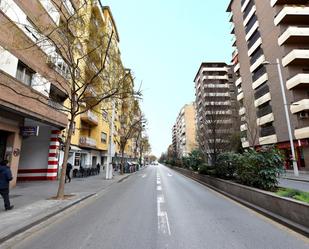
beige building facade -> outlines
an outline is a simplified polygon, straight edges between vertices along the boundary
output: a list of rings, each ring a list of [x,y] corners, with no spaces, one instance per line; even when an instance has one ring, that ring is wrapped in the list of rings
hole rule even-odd
[[[176,122],[174,126],[173,127],[173,149],[178,158],[182,158],[182,157],[186,156],[196,148],[196,128],[195,115],[196,117],[195,104],[193,103],[189,103],[191,104],[186,104],[181,110],[176,120]]]

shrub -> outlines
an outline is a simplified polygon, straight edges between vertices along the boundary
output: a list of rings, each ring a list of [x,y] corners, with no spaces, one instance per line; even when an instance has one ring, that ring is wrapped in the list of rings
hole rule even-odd
[[[238,166],[236,172],[237,176],[237,180],[241,183],[246,185],[255,187],[266,190],[274,190],[278,184],[277,177],[282,173],[283,169],[283,157],[280,152],[280,151],[272,147],[262,148],[260,151],[250,150],[247,151],[243,154],[241,162]]]
[[[241,161],[242,156],[240,154],[231,152],[226,152],[228,153],[223,153],[218,156],[215,168],[215,172],[218,177],[226,179],[232,179],[235,175],[237,168],[241,163],[242,159]]]
[[[198,169],[198,173],[200,174],[209,175],[215,175],[216,173],[215,168],[212,166],[210,166],[205,163],[204,163],[200,165]]]

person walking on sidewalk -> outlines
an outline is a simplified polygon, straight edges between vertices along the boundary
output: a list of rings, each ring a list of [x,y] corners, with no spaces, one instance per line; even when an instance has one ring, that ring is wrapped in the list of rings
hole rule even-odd
[[[70,173],[73,167],[70,163],[67,163],[66,174],[65,184],[66,183],[68,178],[70,184],[71,180],[71,176]]]
[[[11,171],[9,165],[8,167],[8,162],[7,160],[3,160],[0,164],[0,193],[4,201],[5,211],[13,209],[14,206],[10,204],[9,195],[9,182],[13,179]]]

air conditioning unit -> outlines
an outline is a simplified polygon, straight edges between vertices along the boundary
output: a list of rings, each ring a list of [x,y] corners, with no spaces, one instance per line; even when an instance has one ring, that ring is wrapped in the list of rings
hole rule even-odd
[[[299,115],[300,118],[303,119],[309,118],[309,113],[307,112],[300,112]]]

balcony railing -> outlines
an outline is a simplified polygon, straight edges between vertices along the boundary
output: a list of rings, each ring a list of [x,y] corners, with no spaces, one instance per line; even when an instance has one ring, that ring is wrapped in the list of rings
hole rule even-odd
[[[88,147],[95,148],[96,146],[96,140],[92,138],[84,136],[81,136],[79,141],[79,145],[82,147]]]
[[[81,120],[87,123],[87,124],[95,126],[98,125],[98,118],[92,111],[88,110],[87,112],[82,114],[81,116]]]
[[[267,93],[269,92],[269,86],[267,84],[263,84],[263,85],[256,89],[254,96],[255,96],[255,100],[261,97]]]
[[[249,40],[248,43],[248,49],[250,49],[255,43],[260,37],[261,39],[260,32],[257,30]]]
[[[252,76],[253,82],[254,82],[260,78],[261,76],[267,72],[265,66],[261,66],[259,69],[254,72]]]
[[[250,1],[250,2],[247,6],[245,10],[243,15],[243,19],[247,19],[246,18],[250,12],[253,6],[254,6],[254,2],[252,1]]]
[[[257,117],[259,118],[271,113],[272,113],[272,107],[269,105],[267,105],[263,107],[258,109],[257,113]]]
[[[276,134],[275,129],[273,126],[270,126],[266,127],[262,127],[260,131],[260,137],[264,137]]]
[[[256,50],[254,54],[253,53],[251,57],[250,58],[250,62],[252,66],[263,54],[263,52],[262,48],[258,48],[260,49]]]
[[[245,28],[246,34],[250,31],[254,24],[256,23],[257,19],[256,15],[254,15],[248,23]]]

